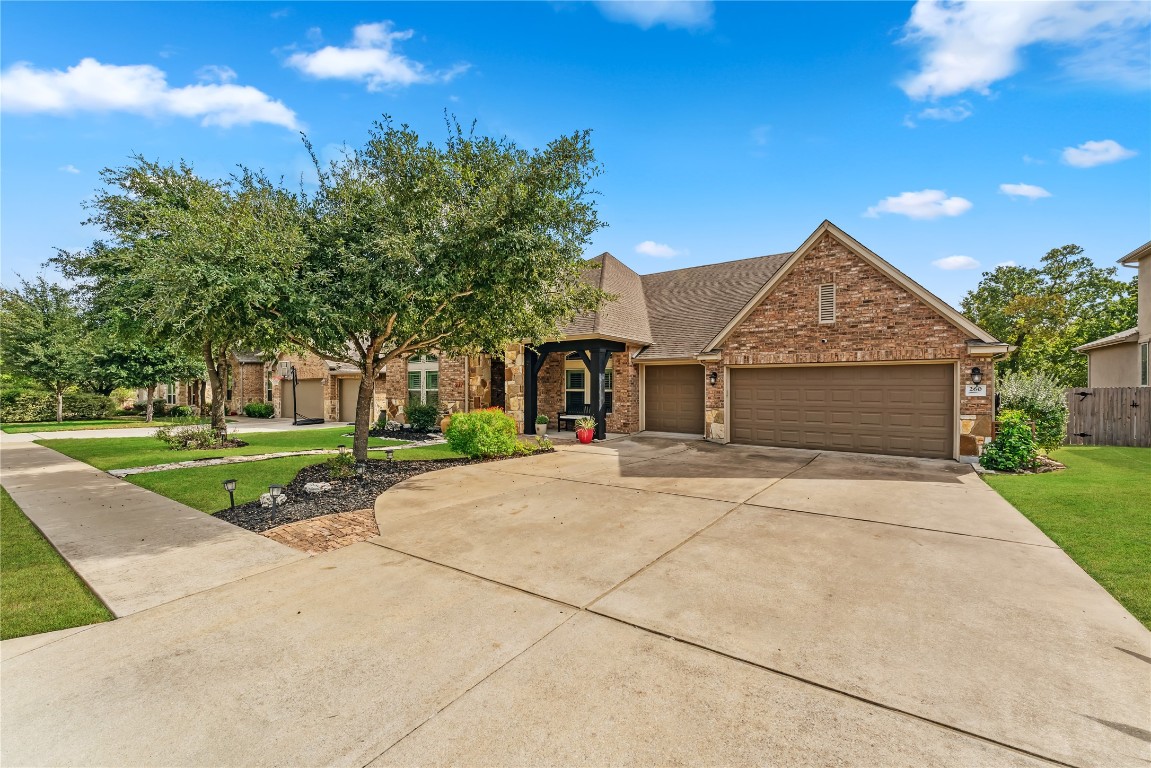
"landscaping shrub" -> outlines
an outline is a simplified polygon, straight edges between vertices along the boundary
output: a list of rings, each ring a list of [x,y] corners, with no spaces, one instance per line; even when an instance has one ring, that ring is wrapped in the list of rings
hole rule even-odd
[[[219,435],[210,424],[184,423],[176,423],[162,426],[155,431],[154,436],[165,443],[173,450],[199,450],[223,447],[231,444],[227,439],[221,440]]]
[[[54,421],[56,417],[56,397],[53,393],[22,390],[6,396],[0,403],[0,420],[6,423],[20,422]],[[63,397],[63,418],[68,421],[77,420],[106,418],[115,411],[115,406],[111,398],[100,394],[74,391],[67,391]]]
[[[454,414],[445,436],[451,449],[472,458],[490,458],[511,456],[523,452],[523,447],[517,437],[516,422],[499,408],[492,408]]]
[[[345,452],[329,457],[324,463],[331,479],[340,479],[352,477],[355,469],[355,461],[354,454],[350,452]]]
[[[169,408],[167,415],[172,417],[185,418],[193,416],[194,412],[190,406],[182,405],[174,405]]]
[[[153,413],[154,417],[159,417],[167,415],[169,407],[166,400],[161,398],[158,398],[153,401]]]
[[[1044,451],[1051,451],[1063,444],[1066,438],[1068,411],[1063,387],[1048,374],[1036,371],[1030,372],[1007,373],[999,380],[998,389],[1001,409],[1022,411],[1035,425],[1036,441]]]
[[[274,414],[274,406],[270,403],[249,403],[244,406],[243,411],[246,416],[253,418],[271,418]]]
[[[432,404],[417,404],[411,404],[406,410],[407,420],[415,430],[426,432],[432,430],[439,420],[439,410],[437,406]]]
[[[1039,447],[1034,438],[1031,426],[1027,415],[1021,411],[1005,411],[1000,414],[996,437],[992,442],[986,445],[980,459],[980,464],[987,469],[1003,471],[1013,471],[1032,468],[1036,463]]]

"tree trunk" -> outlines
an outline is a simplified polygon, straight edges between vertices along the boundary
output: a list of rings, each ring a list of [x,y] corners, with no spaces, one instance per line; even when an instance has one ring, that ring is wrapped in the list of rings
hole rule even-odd
[[[211,406],[211,427],[216,431],[227,428],[224,411],[224,399],[223,378],[220,365],[221,361],[226,359],[222,353],[218,356],[213,353],[211,342],[205,342],[203,349],[203,353],[212,393]]]
[[[371,414],[375,385],[375,376],[365,372],[362,376],[358,392],[353,447],[353,454],[356,461],[367,461],[369,432],[371,425]],[[365,367],[372,369],[370,365]]]
[[[63,390],[57,390],[56,395],[57,404],[56,413],[56,420],[58,424],[63,421]],[[365,442],[366,444],[366,437]]]
[[[152,384],[147,387],[146,393],[147,401],[146,399],[145,422],[148,423],[153,422],[154,416],[154,396],[157,384]]]

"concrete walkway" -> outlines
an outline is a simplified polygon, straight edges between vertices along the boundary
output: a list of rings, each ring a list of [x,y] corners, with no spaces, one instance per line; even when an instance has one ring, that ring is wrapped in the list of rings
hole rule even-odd
[[[49,431],[12,434],[3,433],[2,439],[5,443],[32,442],[38,440],[67,439],[87,439],[125,437],[146,437],[163,424],[157,423],[152,425],[127,428]],[[228,418],[228,428],[230,433],[241,434],[259,432],[272,432],[323,429],[345,426],[351,431],[352,427],[342,422],[328,422],[312,425],[293,425],[291,419],[258,419],[237,416]]]
[[[77,633],[3,661],[0,696],[0,762],[6,765],[605,765],[1142,766],[1151,758],[1151,634],[969,469],[953,463],[745,448],[657,439],[630,439],[421,475],[386,492],[377,503],[379,538],[260,573]]]
[[[117,617],[133,614],[303,557],[301,553],[122,480],[42,446],[5,439],[0,444],[0,480],[13,499]]]

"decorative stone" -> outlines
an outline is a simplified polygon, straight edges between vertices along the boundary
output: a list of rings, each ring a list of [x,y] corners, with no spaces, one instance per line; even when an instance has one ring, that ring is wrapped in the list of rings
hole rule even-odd
[[[304,491],[309,494],[315,494],[330,490],[332,486],[330,482],[310,482],[305,484]]]
[[[272,498],[270,493],[263,493],[260,497],[259,501],[261,506],[265,508],[273,508]],[[288,500],[287,494],[281,496],[276,506],[284,506]]]

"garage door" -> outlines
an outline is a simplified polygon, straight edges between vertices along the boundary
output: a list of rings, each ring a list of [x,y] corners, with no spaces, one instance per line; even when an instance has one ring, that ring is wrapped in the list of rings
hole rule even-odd
[[[645,369],[645,430],[670,432],[702,435],[704,430],[704,370],[701,365],[648,366]]]
[[[339,390],[339,420],[350,423],[355,421],[358,398],[360,379],[342,378],[338,380]]]
[[[285,418],[293,418],[294,413],[298,414],[300,418],[325,418],[323,404],[323,381],[319,379],[305,380],[299,380],[295,387],[298,404],[294,409],[293,402],[292,384],[290,379],[282,382],[282,406],[281,415]]]
[[[955,382],[953,365],[898,365],[794,367],[751,369],[731,369],[731,436],[735,443],[929,457],[949,458],[953,456]]]

